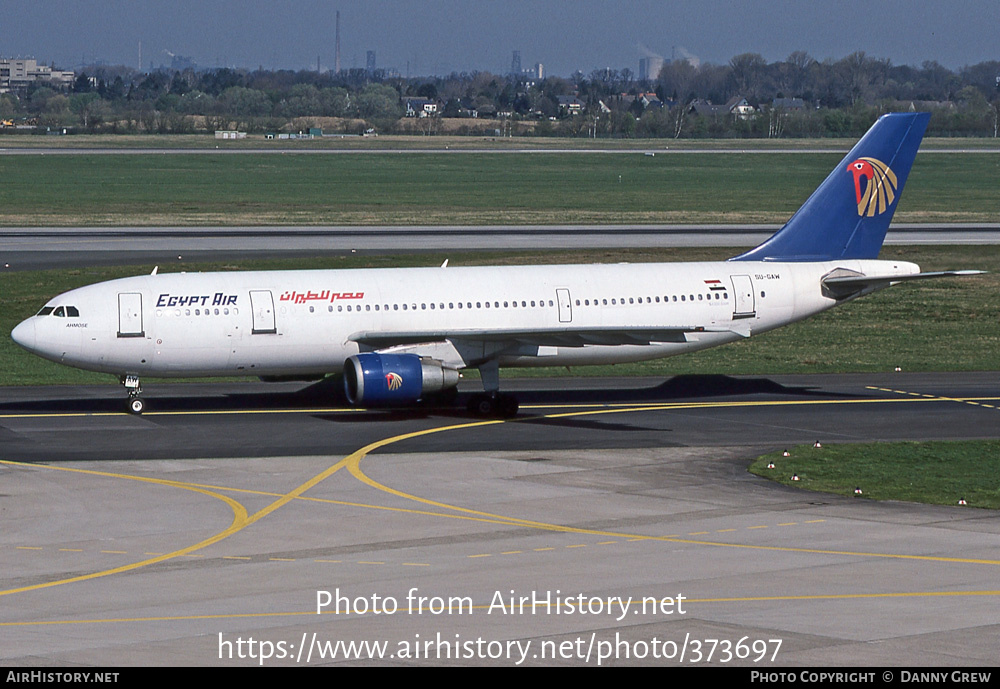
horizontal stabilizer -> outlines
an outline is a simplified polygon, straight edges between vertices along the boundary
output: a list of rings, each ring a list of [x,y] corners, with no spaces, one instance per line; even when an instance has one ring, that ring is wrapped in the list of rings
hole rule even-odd
[[[945,277],[959,277],[983,274],[987,271],[975,270],[954,270],[916,273],[905,275],[889,275],[885,276],[871,275],[856,275],[829,277],[822,279],[822,284],[826,293],[833,298],[839,299],[863,293],[867,293],[905,281]]]

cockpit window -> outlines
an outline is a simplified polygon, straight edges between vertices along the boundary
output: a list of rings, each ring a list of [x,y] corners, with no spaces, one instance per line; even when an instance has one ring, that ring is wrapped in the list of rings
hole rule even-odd
[[[78,318],[80,315],[78,308],[74,306],[60,306],[56,307],[50,306],[45,306],[35,315],[40,316],[44,316],[53,315],[57,317],[69,317]]]

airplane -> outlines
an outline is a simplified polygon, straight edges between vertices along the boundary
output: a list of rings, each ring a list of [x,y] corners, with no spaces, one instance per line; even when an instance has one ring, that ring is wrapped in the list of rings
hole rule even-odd
[[[930,117],[926,112],[883,115],[779,231],[754,249],[720,262],[468,267],[374,269],[156,274],[124,278],[78,288],[57,296],[12,331],[13,341],[32,353],[69,366],[117,375],[128,393],[128,410],[137,415],[145,410],[140,377],[256,376],[264,380],[315,379],[342,373],[346,399],[353,405],[407,405],[437,394],[454,394],[462,369],[479,369],[484,391],[470,399],[469,411],[481,416],[513,417],[518,412],[517,398],[500,392],[500,367],[571,366],[644,361],[731,343],[801,320],[851,300],[906,280],[979,273],[975,270],[922,273],[915,263],[876,260]]]

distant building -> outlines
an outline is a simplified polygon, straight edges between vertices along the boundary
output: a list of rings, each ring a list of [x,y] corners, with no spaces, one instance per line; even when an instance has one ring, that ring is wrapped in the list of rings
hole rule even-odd
[[[755,117],[757,113],[756,108],[748,103],[744,97],[736,96],[727,101],[725,105],[717,105],[705,100],[696,100],[692,102],[689,112],[699,116],[716,118],[721,115],[728,115],[738,119],[746,120]]]
[[[653,107],[661,109],[664,107],[664,103],[659,98],[655,92],[646,92],[638,95],[638,97],[641,101],[644,107],[644,108]]]
[[[638,77],[639,81],[656,81],[665,62],[664,58],[657,56],[652,56],[639,59],[639,70]]]
[[[196,70],[198,65],[197,64],[192,57],[188,56],[174,54],[170,54],[171,58],[171,69],[179,71],[183,71],[188,69],[192,70]]]
[[[69,88],[73,83],[75,76],[74,71],[56,70],[46,65],[38,65],[35,59],[18,59],[0,58],[0,93],[15,91],[25,91],[31,83],[42,81],[47,82],[55,88]]]
[[[510,73],[514,75],[520,76],[522,72],[521,61],[521,55],[519,50],[513,51]]]
[[[366,54],[366,70],[370,73],[375,71],[376,67],[376,52],[372,50],[368,50]]]
[[[585,103],[575,96],[558,96],[557,98],[560,111],[562,111],[571,116],[574,115],[579,114],[584,110]]]
[[[794,111],[801,111],[805,109],[805,105],[803,99],[799,98],[775,98],[772,102],[772,109],[785,111],[789,112]]]
[[[756,116],[757,111],[755,107],[749,104],[747,100],[741,96],[734,96],[722,107],[735,118],[745,120],[750,119]]]
[[[404,98],[403,101],[406,117],[427,117],[436,114],[439,110],[439,101],[429,99],[412,97],[414,98]]]

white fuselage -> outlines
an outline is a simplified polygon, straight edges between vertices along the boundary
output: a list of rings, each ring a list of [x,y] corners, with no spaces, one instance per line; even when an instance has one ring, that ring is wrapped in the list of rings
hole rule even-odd
[[[707,332],[688,332],[679,341],[627,344],[560,346],[508,342],[499,354],[500,366],[589,365],[647,360],[715,346],[797,321],[834,306],[837,302],[823,294],[820,278],[838,268],[864,274],[905,275],[920,272],[914,264],[871,260],[846,260],[831,262],[708,262],[704,263],[471,267],[163,274],[126,278],[79,288],[50,300],[44,314],[27,319],[14,332],[15,340],[38,355],[75,367],[108,373],[166,377],[209,376],[303,376],[340,372],[347,357],[371,349],[351,338],[363,332],[478,332],[600,328],[605,332],[656,327],[704,327]],[[410,342],[397,349],[440,358],[455,369],[476,364],[474,353],[449,346],[448,338],[429,338],[427,344]]]

